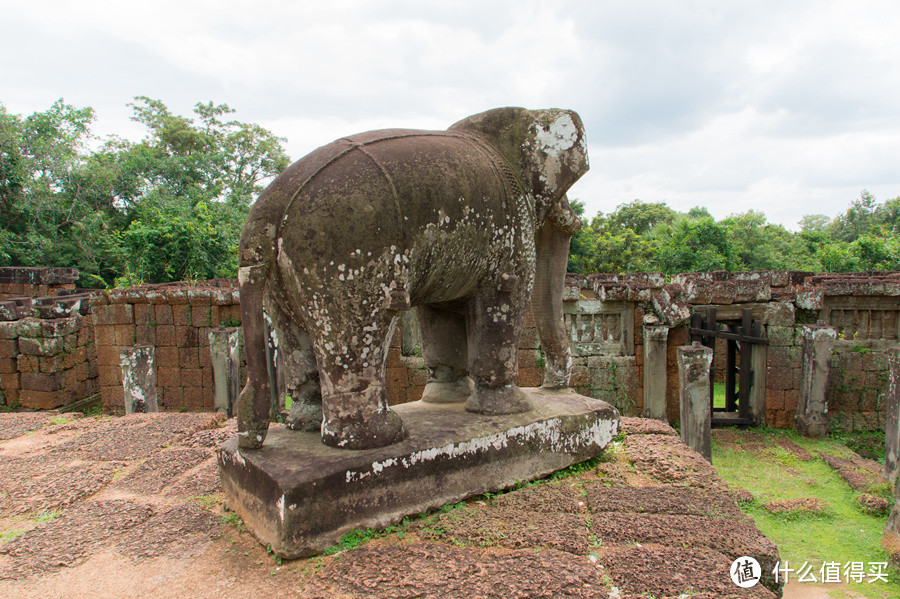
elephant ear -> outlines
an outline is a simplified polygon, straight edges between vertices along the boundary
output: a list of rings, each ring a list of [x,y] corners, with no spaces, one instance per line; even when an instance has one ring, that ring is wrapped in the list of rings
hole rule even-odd
[[[525,155],[524,175],[539,202],[543,199],[549,209],[561,201],[570,187],[584,174],[589,170],[584,126],[578,114],[572,110],[554,109],[533,111],[533,121],[524,140],[523,147]]]

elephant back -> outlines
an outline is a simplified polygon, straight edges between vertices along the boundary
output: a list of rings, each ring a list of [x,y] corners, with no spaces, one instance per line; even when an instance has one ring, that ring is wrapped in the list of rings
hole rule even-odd
[[[257,230],[256,237],[266,237],[271,248],[283,247],[296,263],[315,264],[340,260],[355,252],[376,253],[388,248],[398,256],[411,249],[411,237],[443,220],[452,221],[462,218],[466,210],[485,210],[485,202],[501,221],[522,211],[522,185],[498,152],[475,134],[461,132],[393,129],[363,133],[342,138],[317,150],[294,163],[268,187],[253,208],[247,224]],[[279,224],[271,231],[271,223]]]

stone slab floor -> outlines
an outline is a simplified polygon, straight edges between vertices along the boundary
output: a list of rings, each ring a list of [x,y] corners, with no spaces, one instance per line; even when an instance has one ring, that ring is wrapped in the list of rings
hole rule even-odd
[[[400,530],[328,556],[282,563],[257,543],[222,503],[214,456],[215,447],[235,432],[234,423],[213,414],[156,414],[109,418],[81,418],[53,413],[0,414],[0,597],[39,598],[222,597],[394,598],[629,597],[775,597],[765,586],[740,589],[729,580],[728,567],[737,556],[752,555],[767,569],[778,559],[776,547],[743,515],[715,470],[679,440],[671,428],[655,421],[623,418],[625,434],[598,464],[583,471],[492,497],[475,498],[457,507],[414,518]]]

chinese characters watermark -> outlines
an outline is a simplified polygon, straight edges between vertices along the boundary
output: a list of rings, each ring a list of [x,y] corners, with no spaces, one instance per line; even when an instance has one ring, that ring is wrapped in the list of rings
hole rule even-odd
[[[776,582],[788,583],[791,579],[792,575],[797,582],[824,583],[831,583],[852,582],[861,583],[888,582],[888,562],[848,562],[843,564],[832,561],[824,561],[817,570],[813,565],[805,560],[798,568],[791,567],[789,562],[785,561],[783,565],[778,561],[772,571]]]
[[[756,559],[748,556],[741,556],[732,563],[730,570],[731,578],[735,585],[742,588],[751,588],[759,582],[762,572],[762,568]]]

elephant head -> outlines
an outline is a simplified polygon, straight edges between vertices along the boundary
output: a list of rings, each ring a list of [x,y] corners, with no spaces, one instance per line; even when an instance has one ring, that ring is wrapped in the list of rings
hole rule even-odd
[[[562,314],[562,299],[571,237],[582,227],[582,221],[568,203],[566,192],[589,168],[583,122],[575,111],[560,109],[530,110],[508,106],[468,117],[451,126],[450,130],[471,131],[490,141],[509,163],[513,171],[522,175],[523,188],[533,201],[536,233],[536,268],[532,307],[546,361],[544,386],[553,388],[568,387],[572,362]]]

